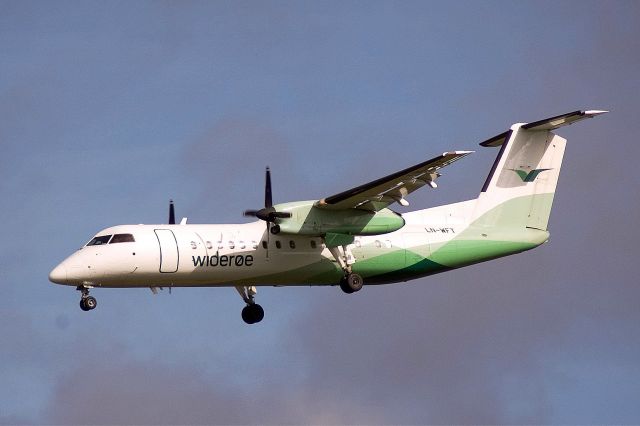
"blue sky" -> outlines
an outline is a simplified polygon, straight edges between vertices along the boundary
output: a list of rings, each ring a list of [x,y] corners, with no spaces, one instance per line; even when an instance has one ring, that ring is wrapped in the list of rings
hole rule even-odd
[[[640,291],[636,277],[638,229],[637,117],[640,89],[640,8],[637,2],[34,2],[0,1],[0,194],[4,227],[0,247],[0,422],[61,424],[336,423],[640,423]],[[77,291],[47,282],[48,271],[102,228],[116,224],[165,222],[169,197],[176,201],[177,214],[198,223],[242,223],[242,211],[262,204],[264,166],[272,167],[275,202],[322,198],[454,149],[478,151],[447,169],[436,191],[422,190],[412,197],[412,207],[423,208],[476,197],[497,151],[476,145],[514,124],[585,108],[609,109],[612,113],[559,131],[569,141],[551,221],[551,242],[531,252],[404,284],[372,287],[348,298],[335,288],[263,288],[257,297],[267,313],[264,322],[250,328],[240,320],[241,301],[234,289],[181,289],[156,295],[142,289],[94,290],[100,306],[88,314],[79,310]]]

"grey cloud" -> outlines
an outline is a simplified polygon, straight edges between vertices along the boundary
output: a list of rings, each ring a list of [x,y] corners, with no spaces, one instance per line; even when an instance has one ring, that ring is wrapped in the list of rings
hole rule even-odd
[[[80,362],[71,374],[61,379],[54,388],[54,395],[44,417],[46,423],[65,424],[220,424],[243,423],[243,404],[250,404],[251,398],[243,398],[240,394],[237,401],[225,388],[224,382],[218,384],[207,381],[198,370],[190,369],[186,363],[184,367],[160,365],[152,362],[137,362],[130,360],[128,353],[111,353],[109,363]]]
[[[542,372],[546,352],[561,340],[568,319],[550,307],[545,297],[547,286],[530,287],[531,283],[508,271],[495,280],[476,278],[477,271],[457,271],[450,277],[438,276],[404,285],[364,289],[369,293],[356,295],[363,300],[337,301],[340,295],[321,297],[300,321],[289,343],[299,349],[298,355],[308,360],[309,372],[306,383],[318,394],[326,394],[339,388],[353,403],[368,406],[381,417],[377,421],[385,423],[481,423],[548,422],[550,410],[548,397],[544,390]],[[510,412],[507,400],[522,401],[524,408]]]
[[[152,360],[135,360],[125,347],[103,353],[103,363],[96,360],[83,360],[77,362],[74,369],[58,379],[53,389],[53,395],[42,416],[42,423],[65,424],[308,424],[344,423],[346,418],[352,421],[367,419],[367,414],[353,409],[335,392],[327,396],[313,394],[290,383],[285,374],[278,376],[267,370],[255,383],[240,385],[234,383],[233,371],[212,375],[202,366],[184,361],[178,364]]]

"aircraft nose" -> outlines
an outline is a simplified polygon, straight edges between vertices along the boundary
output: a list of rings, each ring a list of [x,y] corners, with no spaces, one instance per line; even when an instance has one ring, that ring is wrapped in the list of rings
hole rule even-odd
[[[62,284],[66,283],[67,277],[67,271],[66,267],[62,264],[61,264],[57,266],[50,272],[49,276],[49,280],[54,283]]]

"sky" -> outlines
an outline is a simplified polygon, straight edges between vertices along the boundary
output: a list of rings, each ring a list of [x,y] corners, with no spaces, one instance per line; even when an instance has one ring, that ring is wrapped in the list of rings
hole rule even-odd
[[[640,3],[633,1],[455,1],[179,2],[157,1],[0,1],[0,218],[4,224],[0,246],[0,424],[639,424],[640,420],[640,290],[637,278],[640,145],[637,140],[640,80]],[[550,222],[551,242],[529,252],[406,283],[366,287],[357,294],[345,295],[336,287],[259,288],[257,299],[266,311],[264,322],[248,327],[239,317],[243,303],[233,288],[178,289],[154,295],[147,289],[95,289],[98,309],[82,313],[76,289],[47,282],[49,271],[103,228],[117,224],[166,222],[169,198],[175,200],[177,217],[188,216],[191,223],[243,223],[242,210],[262,207],[264,166],[272,167],[274,202],[323,198],[452,150],[477,151],[444,171],[437,190],[425,189],[412,194],[411,208],[426,208],[476,197],[498,151],[477,144],[507,129],[512,123],[533,121],[579,109],[605,109],[611,113],[557,131],[569,141]]]

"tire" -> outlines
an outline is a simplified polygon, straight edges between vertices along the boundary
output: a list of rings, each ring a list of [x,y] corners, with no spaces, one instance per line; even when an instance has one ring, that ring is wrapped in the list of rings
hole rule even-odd
[[[360,275],[352,273],[347,276],[347,281],[346,279],[347,286],[353,291],[351,292],[356,292],[362,289],[364,283],[362,278]]]
[[[351,294],[354,292],[348,285],[346,277],[343,277],[340,282],[340,287],[343,292],[347,294]]]
[[[264,317],[264,311],[262,307],[258,304],[253,304],[252,307],[254,323],[257,323],[261,321]]]
[[[87,310],[92,310],[96,308],[97,304],[97,300],[93,297],[92,296],[88,296],[85,300],[85,306],[89,309]]]
[[[84,311],[89,311],[90,309],[85,303],[85,298],[81,299],[79,304],[81,309]]]
[[[249,304],[242,309],[241,315],[244,322],[248,324],[252,324],[254,323],[252,314],[251,307]]]
[[[248,324],[254,324],[260,322],[264,317],[264,311],[262,307],[256,303],[252,305],[248,305],[243,308],[241,315],[244,322]]]

